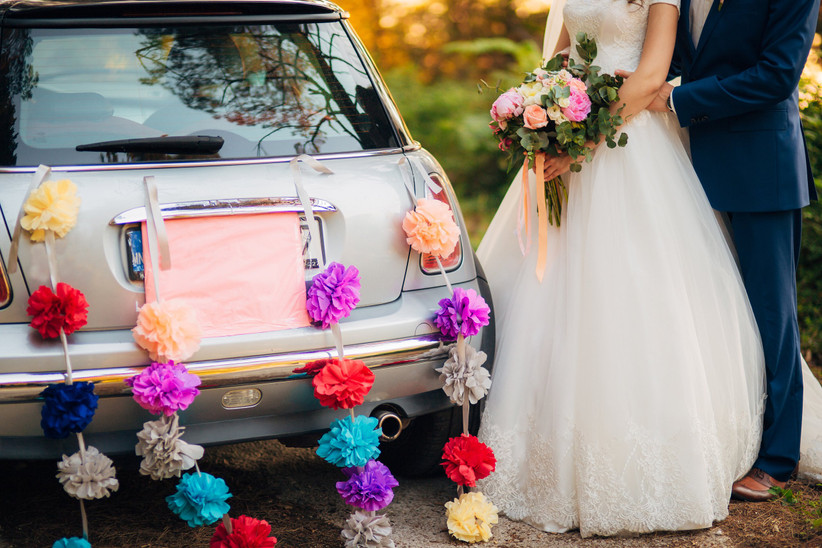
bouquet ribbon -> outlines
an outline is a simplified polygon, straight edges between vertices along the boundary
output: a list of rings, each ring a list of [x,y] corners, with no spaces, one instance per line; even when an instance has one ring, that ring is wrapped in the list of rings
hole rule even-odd
[[[537,153],[535,160],[537,199],[538,227],[538,253],[536,267],[536,275],[539,281],[542,282],[547,261],[547,241],[548,225],[544,173],[544,164],[545,158],[543,154]],[[520,201],[521,207],[517,229],[518,240],[522,254],[526,255],[530,248],[530,225],[531,203],[529,180],[529,161],[526,155],[522,173],[522,192]],[[523,243],[522,232],[523,224],[525,228],[525,244]]]

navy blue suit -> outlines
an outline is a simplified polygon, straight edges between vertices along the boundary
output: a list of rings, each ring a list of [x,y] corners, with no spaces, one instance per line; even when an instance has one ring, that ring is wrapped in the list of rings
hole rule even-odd
[[[801,230],[801,210],[816,194],[802,131],[797,100],[797,85],[812,42],[820,0],[725,0],[720,10],[720,0],[715,0],[697,45],[691,39],[689,14],[690,0],[682,0],[672,72],[682,77],[682,85],[674,89],[672,99],[681,126],[689,128],[693,164],[714,209],[728,213],[745,284],[762,337],[766,363],[767,393],[762,444],[756,466],[780,481],[787,480],[798,461],[802,410],[802,381],[796,306],[796,270]]]

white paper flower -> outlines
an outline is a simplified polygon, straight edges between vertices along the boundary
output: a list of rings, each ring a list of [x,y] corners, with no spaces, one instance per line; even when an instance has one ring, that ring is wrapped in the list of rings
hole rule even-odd
[[[487,360],[487,355],[481,351],[476,351],[472,346],[465,344],[465,361],[461,363],[458,357],[457,346],[452,347],[449,352],[449,358],[442,367],[435,370],[441,373],[440,379],[443,383],[443,390],[448,395],[452,402],[458,405],[463,405],[466,393],[471,404],[475,404],[487,394],[491,386],[490,372],[481,365]]]
[[[395,544],[390,537],[392,530],[389,519],[384,515],[371,515],[368,511],[356,510],[347,520],[341,534],[345,542],[345,548],[394,548]]]
[[[119,483],[115,476],[115,469],[111,460],[92,446],[88,446],[83,457],[77,452],[70,456],[63,455],[63,461],[58,463],[58,472],[57,477],[63,485],[64,489],[70,496],[80,499],[89,500],[109,497],[110,493],[119,489]]]
[[[141,463],[140,473],[156,480],[174,477],[180,477],[181,471],[192,468],[197,460],[203,456],[205,450],[201,446],[188,443],[180,439],[185,427],[179,427],[179,420],[176,413],[170,416],[163,416],[157,420],[144,423],[143,430],[137,434],[139,441],[135,448],[136,455],[144,457]]]

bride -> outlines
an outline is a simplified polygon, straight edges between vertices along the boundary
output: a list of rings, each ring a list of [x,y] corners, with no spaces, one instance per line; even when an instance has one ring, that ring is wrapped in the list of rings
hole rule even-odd
[[[731,249],[692,167],[673,115],[644,111],[666,77],[674,46],[679,0],[568,0],[562,25],[555,2],[546,33],[546,53],[576,46],[574,38],[581,31],[598,40],[597,65],[610,74],[619,69],[636,71],[620,89],[628,146],[614,149],[599,146],[581,172],[564,175],[569,195],[559,228],[549,227],[547,271],[541,284],[534,275],[537,253],[521,254],[515,235],[521,188],[512,184],[478,251],[493,290],[498,326],[494,384],[484,410],[479,437],[496,452],[497,471],[480,483],[480,488],[509,517],[555,533],[578,528],[583,536],[703,528],[727,516],[732,483],[749,471],[756,458],[761,434],[764,397],[764,360],[758,331]],[[805,432],[822,433],[822,389],[805,367],[814,387],[805,396]],[[805,473],[822,475],[822,441],[803,435],[803,466]],[[550,35],[561,35],[554,49]]]

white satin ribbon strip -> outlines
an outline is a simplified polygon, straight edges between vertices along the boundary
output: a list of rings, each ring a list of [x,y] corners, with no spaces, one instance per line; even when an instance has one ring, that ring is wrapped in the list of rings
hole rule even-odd
[[[162,215],[158,195],[158,191],[153,176],[146,176],[144,179],[147,195],[147,219],[150,217],[153,223],[153,229],[157,239],[161,269],[166,270],[171,270],[171,262],[169,242]]]
[[[18,261],[17,262],[19,244],[22,230],[21,221],[25,214],[24,207],[31,192],[39,186],[51,173],[51,168],[41,164],[34,173],[27,191],[21,204],[16,222],[14,228],[8,262],[8,273],[13,274],[17,271]]]
[[[442,187],[435,182],[433,180],[418,158],[413,157],[408,159],[403,155],[398,161],[398,165],[400,169],[404,183],[416,207],[417,199],[413,183],[414,177],[414,167],[420,174],[425,186],[435,195],[443,191]],[[402,166],[407,163],[410,172],[411,180],[409,181],[408,176]]]
[[[50,230],[45,230],[45,235],[44,242],[46,250],[48,268],[51,287],[52,291],[56,291],[56,286],[59,278],[56,258],[55,247],[56,241],[54,232]]]
[[[426,186],[433,194],[439,194],[443,190],[441,186],[434,182],[427,170],[425,169],[418,157],[411,157],[410,160],[411,163],[422,175],[423,180]]]
[[[338,355],[338,359],[339,358],[341,362],[344,358],[344,349],[342,339],[341,330],[338,322],[331,323],[331,329],[332,333],[335,343]]]
[[[415,208],[417,204],[417,199],[413,183],[413,169],[405,156],[402,156],[397,163],[404,185]],[[404,169],[403,165],[408,165],[408,170]],[[409,177],[409,171],[410,173],[410,180]]]
[[[295,188],[304,211],[309,232],[309,242],[314,241],[319,242],[319,227],[314,216],[313,209],[309,196],[302,182],[302,177],[299,165],[301,161],[307,164],[317,172],[325,174],[333,174],[333,171],[311,156],[303,154],[293,158],[290,161],[290,166],[292,173],[292,177]],[[322,252],[318,258],[321,271],[325,266]]]
[[[148,240],[149,255],[156,301],[161,302],[161,296],[159,282],[159,263],[158,254],[161,253],[158,235],[158,227],[155,221],[155,210],[152,204],[152,199],[157,206],[157,213],[159,213],[159,203],[157,200],[157,190],[152,176],[147,176],[143,179],[146,192],[146,229]],[[162,217],[160,214],[160,224],[163,228],[163,234],[165,235],[164,225],[162,222]],[[166,262],[170,265],[170,256]]]

